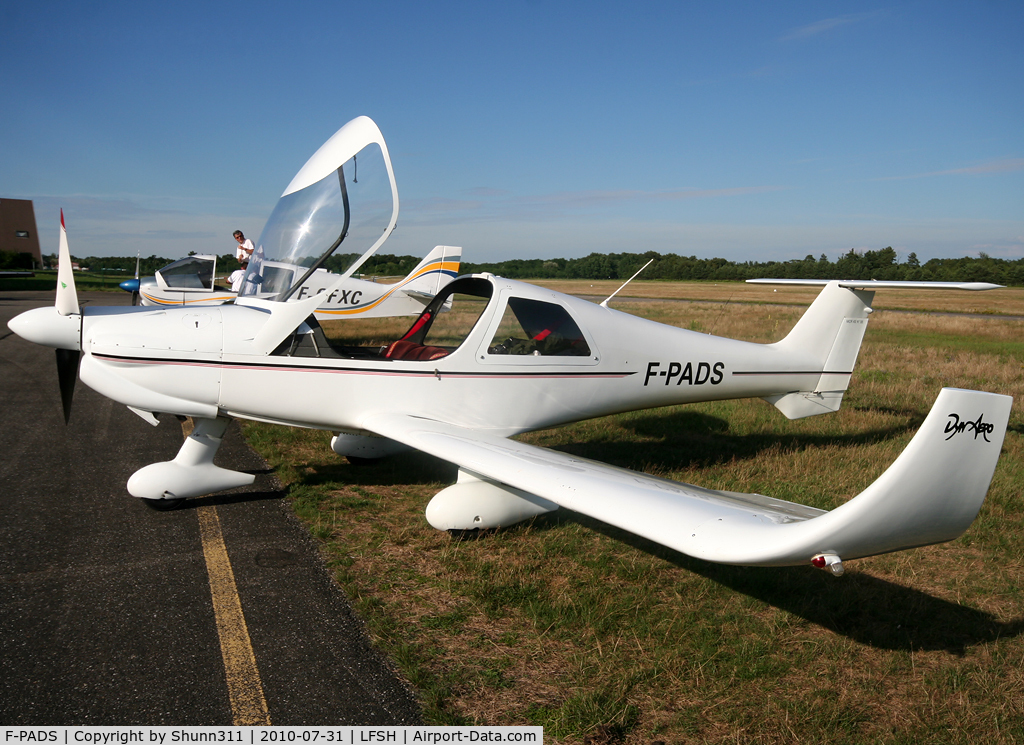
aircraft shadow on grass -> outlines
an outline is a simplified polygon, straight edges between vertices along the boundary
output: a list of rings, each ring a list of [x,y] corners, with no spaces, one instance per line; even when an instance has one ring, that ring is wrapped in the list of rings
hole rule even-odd
[[[858,642],[882,649],[908,651],[939,650],[962,656],[969,647],[1024,633],[1024,618],[1004,622],[986,612],[961,605],[858,571],[840,580],[809,567],[756,568],[724,565],[701,561],[578,513],[561,510],[535,519],[531,529],[542,530],[564,520],[578,523],[654,556]],[[752,458],[776,445],[790,451],[829,445],[863,445],[884,441],[918,429],[924,417],[910,410],[892,410],[892,414],[911,417],[904,425],[845,435],[776,435],[726,436],[727,424],[724,420],[692,412],[634,419],[631,424],[638,434],[664,434],[664,441],[640,447],[632,443],[582,443],[558,449],[636,469],[650,462],[669,470],[695,465],[710,466],[730,460]]]
[[[743,594],[761,601],[857,642],[876,648],[898,651],[943,651],[962,657],[970,647],[1017,636],[1024,632],[1024,617],[1003,622],[989,613],[952,602],[861,572],[854,572],[838,579],[809,567],[788,567],[770,568],[729,566],[698,560],[578,514],[566,513],[560,516],[543,516],[534,523],[533,529],[544,529],[544,523],[553,524],[557,520],[572,521]]]
[[[752,568],[717,564],[695,559],[586,516],[563,509],[509,529],[544,531],[566,522],[575,523],[725,586],[862,644],[897,651],[944,651],[961,657],[973,646],[1020,635],[1024,630],[1024,618],[1004,622],[989,613],[949,601],[857,570],[839,579],[810,567]],[[393,461],[404,461],[400,467],[385,467],[383,463],[363,469],[342,464],[315,467],[303,482],[307,484],[389,485],[442,483],[453,476],[454,467],[423,454],[396,455]],[[885,433],[867,433],[859,437],[884,439]],[[422,474],[426,477],[409,480],[410,471]],[[409,469],[413,461],[424,468]],[[486,540],[486,531],[477,537]]]
[[[552,447],[562,452],[634,470],[652,466],[662,472],[694,467],[709,467],[737,460],[752,459],[767,451],[789,452],[821,447],[867,445],[886,441],[917,430],[925,418],[917,412],[895,412],[909,418],[905,424],[845,434],[819,434],[805,433],[783,434],[772,432],[744,435],[730,434],[728,421],[720,418],[695,412],[680,412],[668,416],[655,414],[625,420],[621,425],[642,437],[641,441],[578,442]]]
[[[1013,423],[1008,425],[1007,430],[1009,432],[1013,432],[1019,435],[1024,435],[1024,423]]]

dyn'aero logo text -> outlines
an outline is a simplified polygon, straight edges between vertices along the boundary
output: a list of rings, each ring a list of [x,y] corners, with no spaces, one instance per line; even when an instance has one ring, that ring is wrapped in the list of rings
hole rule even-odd
[[[954,413],[950,413],[943,432],[949,434],[946,438],[947,441],[959,434],[965,432],[973,432],[976,440],[980,434],[986,442],[990,442],[987,435],[994,431],[994,425],[983,421],[983,413],[974,421],[966,420],[962,420],[958,414]]]
[[[660,370],[661,362],[649,362],[643,386],[648,386],[651,381],[660,378],[664,379],[663,385],[668,386],[674,380],[676,385],[680,385],[685,382],[690,385],[702,385],[706,383],[716,385],[722,382],[725,362],[698,362],[695,367],[690,361],[684,364],[674,361],[668,363],[667,368]]]

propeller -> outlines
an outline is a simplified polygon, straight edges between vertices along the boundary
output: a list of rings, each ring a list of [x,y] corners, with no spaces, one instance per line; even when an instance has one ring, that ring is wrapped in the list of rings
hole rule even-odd
[[[65,316],[79,314],[80,310],[75,285],[63,213],[61,209],[61,224],[58,260],[58,268],[56,298],[55,307],[60,315]]]
[[[134,277],[135,283],[135,288],[132,293],[132,305],[134,306],[138,305],[139,297],[140,262],[140,252],[137,252],[137,258]]]
[[[61,209],[61,224],[58,260],[58,269],[55,308],[61,316],[80,315],[81,311],[78,301],[63,214]],[[74,391],[77,379],[81,355],[80,349],[56,348],[56,356],[58,379],[63,411],[66,425],[69,421]]]
[[[58,380],[65,423],[68,424],[70,415],[74,391],[77,379],[81,356],[81,352],[77,350],[69,350],[59,348],[55,350],[57,366]]]
[[[37,307],[17,315],[7,323],[9,329],[28,341],[55,348],[59,383],[66,424],[69,419],[71,404],[81,356],[82,324],[82,313],[78,301],[62,210],[55,307]]]
[[[137,253],[137,258],[134,279],[122,281],[119,285],[120,288],[131,293],[132,305],[136,307],[139,303],[140,291],[140,253]]]

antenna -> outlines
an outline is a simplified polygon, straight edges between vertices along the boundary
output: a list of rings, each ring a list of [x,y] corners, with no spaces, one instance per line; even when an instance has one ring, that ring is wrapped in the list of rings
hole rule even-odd
[[[607,308],[609,301],[623,289],[645,269],[655,260],[652,258],[631,277],[606,299],[600,303],[600,306]]]

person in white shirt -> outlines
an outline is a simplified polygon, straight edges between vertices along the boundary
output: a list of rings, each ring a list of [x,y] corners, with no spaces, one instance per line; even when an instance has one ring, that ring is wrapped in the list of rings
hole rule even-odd
[[[236,230],[233,235],[239,245],[236,248],[236,259],[240,262],[248,262],[254,250],[254,247],[251,241],[245,238],[241,230]]]
[[[240,290],[245,277],[248,264],[248,261],[242,260],[241,268],[236,270],[229,275],[228,280],[231,286],[231,290],[237,294]]]

